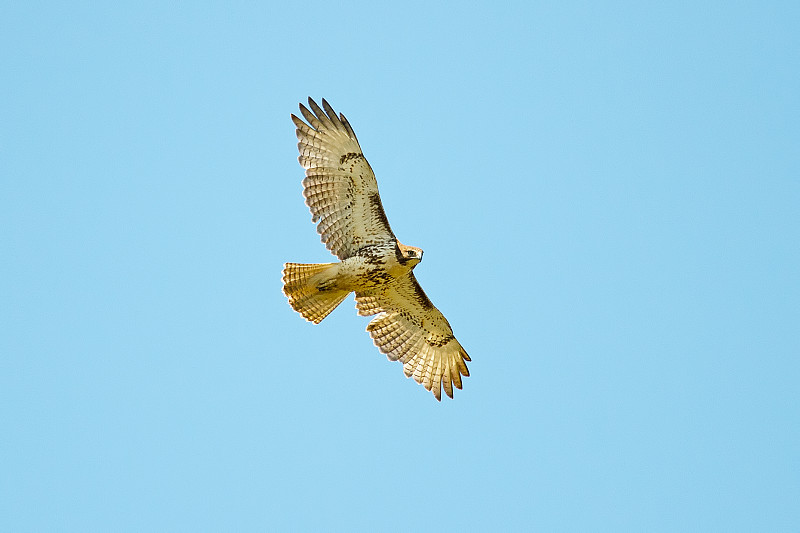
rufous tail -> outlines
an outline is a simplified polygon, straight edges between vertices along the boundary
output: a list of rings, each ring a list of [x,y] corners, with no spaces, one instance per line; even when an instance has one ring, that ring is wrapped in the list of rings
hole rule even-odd
[[[337,263],[316,264],[285,263],[283,271],[283,292],[288,298],[290,305],[306,319],[316,324],[321,321],[346,298],[349,292],[333,289],[326,289],[323,282],[325,272]]]

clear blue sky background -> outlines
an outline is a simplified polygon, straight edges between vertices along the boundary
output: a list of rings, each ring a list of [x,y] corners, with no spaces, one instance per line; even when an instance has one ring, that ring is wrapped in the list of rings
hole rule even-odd
[[[800,527],[800,156],[800,10],[796,2],[594,2],[434,4],[323,3],[135,4],[5,2],[0,9],[0,417],[0,531],[508,530],[575,531],[798,531]],[[427,251],[415,273],[473,358],[463,391],[439,403],[374,348],[350,298],[318,327],[307,323],[286,304],[279,279],[283,261],[330,262],[304,204],[291,114],[307,96],[324,97],[349,118],[379,179],[386,212],[399,239]]]

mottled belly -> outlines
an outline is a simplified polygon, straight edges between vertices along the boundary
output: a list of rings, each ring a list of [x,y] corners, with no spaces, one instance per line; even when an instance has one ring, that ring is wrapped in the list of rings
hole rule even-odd
[[[352,291],[362,292],[380,287],[390,282],[399,275],[404,275],[406,272],[400,272],[396,265],[389,265],[380,261],[370,260],[360,257],[353,257],[347,259],[340,264],[337,284],[340,288]]]

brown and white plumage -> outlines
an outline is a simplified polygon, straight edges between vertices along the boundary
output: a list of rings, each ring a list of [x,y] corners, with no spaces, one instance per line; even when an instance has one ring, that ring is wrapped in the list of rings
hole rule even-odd
[[[322,241],[341,262],[317,265],[286,263],[283,274],[284,290],[292,307],[313,323],[319,323],[351,292],[355,292],[359,315],[377,315],[366,327],[375,344],[390,360],[402,362],[406,377],[412,377],[441,400],[441,386],[449,397],[453,398],[453,386],[460,389],[462,385],[461,377],[470,375],[466,363],[470,358],[454,336],[448,321],[426,296],[411,271],[422,260],[422,250],[401,244],[393,234],[382,206],[374,173],[362,152],[354,132],[344,115],[337,115],[323,98],[321,108],[309,97],[309,109],[301,104],[300,110],[306,122],[294,115],[292,119],[297,128],[299,162],[306,170],[303,193]]]
[[[317,230],[328,249],[340,259],[345,259],[365,245],[394,239],[380,201],[376,179],[369,164],[363,155],[355,134],[344,115],[337,116],[326,100],[322,100],[324,111],[309,97],[309,104],[314,113],[301,104],[300,109],[308,125],[295,115],[290,115],[297,128],[299,162],[306,171],[303,183],[306,202],[312,212],[312,221],[318,223]]]
[[[437,400],[441,399],[440,383],[449,397],[453,398],[453,385],[461,389],[461,376],[468,376],[469,372],[465,362],[471,359],[453,335],[453,331],[445,317],[429,300],[418,283],[413,273],[409,274],[384,288],[355,294],[359,315],[379,315],[368,324],[367,330],[378,348],[391,360],[403,363],[404,373],[433,392]]]

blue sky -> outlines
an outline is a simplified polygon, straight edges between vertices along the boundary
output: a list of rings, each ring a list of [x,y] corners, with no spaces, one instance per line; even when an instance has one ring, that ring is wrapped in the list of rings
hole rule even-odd
[[[800,304],[800,10],[794,2],[593,3],[589,2],[434,4],[320,3],[136,4],[114,5],[6,2],[0,8],[0,330],[0,529],[9,531],[522,530],[561,531],[797,531],[800,527]],[[439,403],[373,347],[351,298],[316,327],[291,310],[281,292],[280,271],[284,261],[330,262],[303,203],[292,114],[307,97],[324,98],[349,118],[378,177],[385,209],[399,239],[426,251],[416,275],[473,359],[463,390]]]

